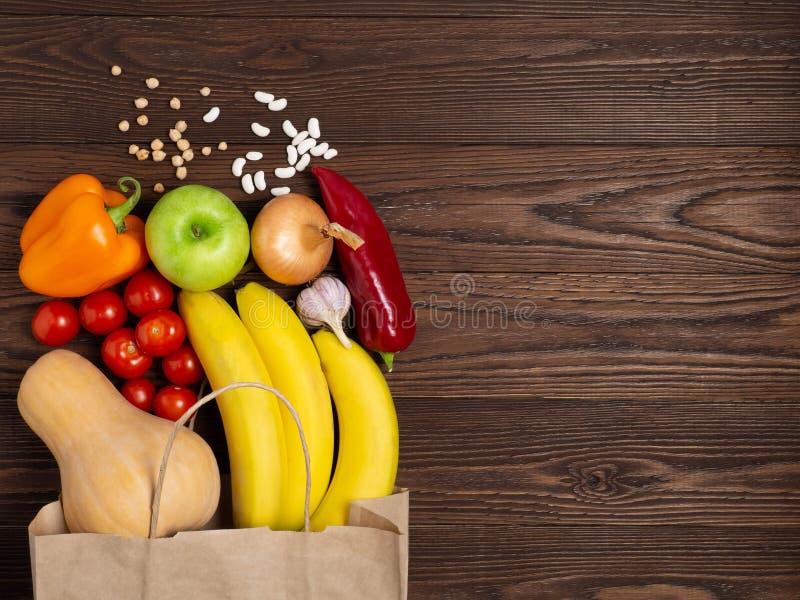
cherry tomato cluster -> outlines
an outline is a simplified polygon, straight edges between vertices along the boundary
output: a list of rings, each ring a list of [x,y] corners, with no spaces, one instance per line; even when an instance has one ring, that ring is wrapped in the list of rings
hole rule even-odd
[[[96,292],[84,297],[77,309],[65,300],[48,300],[37,309],[32,321],[32,332],[37,341],[50,346],[60,346],[74,338],[81,326],[90,333],[105,336],[101,346],[101,358],[111,373],[125,380],[119,390],[129,402],[141,409],[171,420],[177,420],[197,399],[195,392],[189,387],[203,379],[203,369],[196,354],[186,339],[186,327],[181,317],[172,308],[175,296],[172,285],[154,269],[145,269],[130,277],[122,295],[110,290]],[[152,367],[156,358],[160,358],[163,375],[171,383],[156,391],[156,384],[144,376]],[[137,318],[135,326],[126,326],[130,314]]]

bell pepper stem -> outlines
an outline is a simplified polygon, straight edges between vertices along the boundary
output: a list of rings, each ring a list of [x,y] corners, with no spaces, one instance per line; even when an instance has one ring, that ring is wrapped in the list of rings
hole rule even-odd
[[[390,352],[383,352],[379,351],[378,353],[381,357],[385,363],[387,367],[389,372],[392,372],[393,368],[393,360],[396,353]]]
[[[128,176],[118,179],[118,186],[123,193],[127,193],[129,189],[126,183],[131,181],[135,188],[133,194],[123,203],[114,207],[107,207],[106,211],[114,223],[118,233],[124,233],[126,229],[124,221],[125,217],[131,212],[138,202],[141,196],[141,185],[135,178]]]

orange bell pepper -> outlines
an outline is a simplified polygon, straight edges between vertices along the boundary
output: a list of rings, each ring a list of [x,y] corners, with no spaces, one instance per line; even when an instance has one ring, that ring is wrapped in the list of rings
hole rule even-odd
[[[145,266],[149,261],[144,238],[144,222],[139,217],[129,214],[138,202],[142,191],[139,182],[129,176],[121,178],[118,184],[123,193],[129,191],[126,182],[133,182],[136,190],[128,199],[115,190],[105,189],[99,180],[90,175],[78,174],[65,179],[50,191],[35,209],[25,224],[20,239],[22,257],[19,267],[20,278],[26,287],[40,294],[59,297],[78,297],[107,288],[125,279]]]

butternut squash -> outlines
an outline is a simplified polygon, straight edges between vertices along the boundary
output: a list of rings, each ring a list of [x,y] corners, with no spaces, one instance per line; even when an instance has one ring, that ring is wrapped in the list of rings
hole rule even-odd
[[[60,349],[51,351],[39,358],[27,371],[20,384],[17,400],[21,416],[53,453],[59,467],[61,479],[61,501],[66,523],[71,532],[109,533],[129,537],[147,537],[149,530],[153,495],[165,446],[173,427],[172,422],[144,412],[127,402],[105,375],[89,361],[74,352]],[[200,436],[183,427],[175,438],[166,471],[156,533],[158,537],[171,535],[178,531],[199,529],[209,520],[217,508],[220,492],[219,468],[212,450]]]

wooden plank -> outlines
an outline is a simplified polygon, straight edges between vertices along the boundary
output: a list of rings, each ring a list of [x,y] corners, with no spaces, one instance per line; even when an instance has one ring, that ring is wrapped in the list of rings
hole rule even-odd
[[[549,275],[501,274],[475,276],[453,273],[407,273],[409,291],[417,307],[418,333],[414,344],[398,356],[390,382],[397,397],[530,397],[634,400],[719,398],[738,399],[796,399],[800,390],[800,288],[796,275],[637,275]],[[0,271],[0,306],[8,321],[1,338],[6,358],[0,381],[14,390],[23,371],[44,350],[31,336],[28,323],[40,299],[23,288],[14,271]],[[82,332],[70,347],[99,362],[99,341],[93,336]],[[275,288],[289,300],[298,288]],[[251,273],[240,281],[251,279],[267,282],[263,275]],[[223,292],[232,301],[231,288]]]
[[[800,492],[796,484],[800,471],[800,416],[793,401],[772,401],[767,409],[761,401],[648,400],[558,401],[500,398],[398,398],[396,402],[400,426],[401,454],[398,484],[412,490],[411,510],[417,523],[444,525],[470,524],[531,526],[560,525],[676,525],[784,527],[800,527]],[[21,420],[10,398],[3,403],[1,433],[8,442],[0,451],[0,516],[5,522],[29,520],[41,505],[57,497],[59,486],[58,470],[48,451]],[[214,448],[223,472],[228,470],[224,435],[217,410],[202,411],[197,430]]]
[[[800,273],[800,152],[799,148],[759,147],[708,148],[700,146],[659,147],[529,146],[378,145],[342,144],[340,156],[326,164],[350,177],[371,198],[393,235],[400,261],[406,271],[452,270],[455,264],[465,272],[583,272]],[[169,187],[179,184],[165,163],[139,162],[127,154],[127,145],[74,144],[61,147],[41,144],[0,144],[0,157],[5,175],[0,184],[0,251],[18,261],[17,237],[26,217],[44,193],[70,172],[92,172],[110,185],[123,173],[138,177],[146,188],[140,214],[144,215],[157,197],[150,189],[157,180]],[[209,184],[229,194],[251,220],[263,204],[263,196],[247,196],[230,173],[230,162],[248,148],[233,144],[229,150],[192,161],[187,182]],[[284,160],[282,139],[263,147],[266,158],[257,165],[270,171]],[[288,181],[295,191],[319,196],[312,174],[305,172]],[[145,146],[146,137],[134,140]]]
[[[213,101],[224,114],[211,128],[216,139],[253,143],[250,122],[264,117],[264,110],[249,97],[255,89],[265,86],[290,100],[290,108],[279,116],[301,122],[313,115],[320,117],[325,137],[341,142],[412,141],[487,143],[609,143],[800,144],[799,21],[759,19],[599,19],[343,19],[190,18],[38,17],[3,17],[0,32],[0,142],[126,141],[116,127],[118,120],[137,116],[130,101],[146,92],[153,103],[151,127],[165,127],[176,118],[163,108],[172,94],[185,100],[181,116],[196,124]],[[163,83],[157,91],[147,92],[142,81],[156,75]],[[214,87],[212,98],[202,99],[195,91],[204,84]],[[121,78],[110,77],[108,66],[118,63],[126,70]],[[206,43],[195,43],[199,31]]]
[[[297,0],[291,3],[266,3],[255,0],[218,0],[199,2],[188,0],[174,0],[168,4],[155,0],[141,0],[133,4],[119,0],[107,0],[100,5],[87,1],[48,0],[34,3],[23,0],[5,0],[0,6],[0,14],[29,15],[71,15],[182,16],[301,17],[430,17],[494,17],[507,16],[549,18],[646,17],[705,17],[712,15],[719,17],[760,17],[792,18],[800,16],[800,9],[796,3],[789,0],[770,1],[710,0],[701,4],[691,0],[647,1],[617,0],[599,3],[586,0],[562,0],[556,3],[544,0],[505,0],[494,2],[486,2],[479,0],[448,0],[437,2],[388,2],[380,0],[349,0],[333,3],[322,0]]]
[[[449,526],[412,527],[410,536],[411,554],[409,598],[425,600],[520,600],[534,598],[538,600],[678,600],[797,600],[800,587],[800,549],[796,529],[751,530],[747,529],[636,527],[532,527],[462,524]]]

